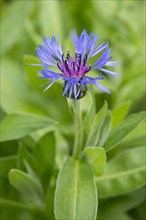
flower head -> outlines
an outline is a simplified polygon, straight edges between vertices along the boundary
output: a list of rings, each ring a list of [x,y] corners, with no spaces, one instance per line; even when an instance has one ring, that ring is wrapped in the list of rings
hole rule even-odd
[[[58,44],[54,35],[51,39],[44,38],[43,40],[44,46],[39,45],[35,52],[40,59],[42,68],[41,72],[42,76],[40,77],[50,79],[51,81],[44,91],[50,88],[55,81],[60,77],[64,82],[63,91],[63,95],[67,95],[69,98],[78,99],[84,97],[87,91],[88,84],[93,84],[101,90],[107,93],[111,93],[106,87],[102,85],[99,81],[104,79],[103,73],[116,77],[117,77],[118,73],[110,71],[105,68],[107,66],[114,66],[118,65],[118,62],[110,61],[112,57],[110,55],[111,50],[107,42],[103,42],[102,44],[98,45],[97,39],[97,35],[92,33],[88,35],[85,29],[79,37],[75,30],[73,35],[69,33],[73,43],[75,51],[73,58],[68,51],[66,56],[64,55],[60,41],[58,37]],[[95,56],[101,52],[100,58],[95,62],[89,65],[87,62],[91,58]],[[98,70],[99,73],[97,77],[94,78],[87,76],[87,73],[93,70]],[[57,69],[57,72],[51,69],[49,68],[54,67]]]

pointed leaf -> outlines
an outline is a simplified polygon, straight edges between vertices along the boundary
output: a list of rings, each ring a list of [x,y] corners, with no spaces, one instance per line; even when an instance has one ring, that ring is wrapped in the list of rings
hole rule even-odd
[[[43,190],[40,183],[35,179],[29,175],[21,171],[16,169],[12,169],[9,173],[9,178],[10,182],[13,186],[14,187],[19,191],[25,195],[25,196],[30,197],[35,200],[34,201],[35,203],[40,204],[40,200],[42,199],[43,194]]]
[[[130,133],[145,119],[145,113],[144,111],[142,112],[136,113],[129,116],[117,126],[112,130],[107,141],[106,142],[104,146],[105,150],[108,151],[110,150],[118,144]]]
[[[31,167],[32,170],[36,172],[37,168],[36,167],[36,162],[34,157],[33,154],[32,154],[22,145],[20,145],[18,153],[18,163],[17,161],[18,167],[19,169],[26,172],[27,171],[30,175],[34,176],[33,175],[32,171],[31,173],[29,173],[27,168],[29,167],[27,166]]]
[[[89,167],[85,162],[77,160],[73,160],[72,158],[68,158],[65,162],[63,167],[59,174],[57,182],[57,184],[55,196],[55,214],[56,220],[72,219],[77,220],[82,220],[89,219],[93,220],[96,219],[97,205],[97,197],[96,186],[95,188],[93,177]]]
[[[98,141],[101,127],[105,119],[107,112],[107,105],[106,101],[104,105],[101,109],[97,114],[94,119],[92,124],[91,131],[89,133],[88,138],[86,144],[86,146],[96,146],[96,145]]]
[[[32,132],[38,130],[42,128],[48,127],[54,124],[55,122],[51,119],[47,117],[39,116],[31,114],[14,113],[5,117],[1,124],[1,132],[0,141],[4,141],[18,139],[30,134]]]
[[[83,139],[84,143],[86,141],[92,126],[92,123],[96,113],[95,105],[95,101],[94,97],[90,96],[89,95],[88,102],[86,99],[86,103],[88,103],[85,105],[89,104],[88,105],[87,107],[86,105],[86,110],[88,107],[88,110],[84,118],[83,124],[84,130],[83,138],[84,140]]]
[[[50,132],[48,133],[42,137],[36,146],[34,152],[34,154],[37,164],[41,164],[41,166],[38,166],[37,170],[41,180],[44,186],[48,187],[48,182],[52,174],[54,168],[55,154],[55,139],[54,132]]]
[[[100,132],[99,139],[97,143],[97,146],[99,146],[103,147],[105,142],[107,139],[111,129],[112,121],[112,116],[110,111],[108,111],[105,119],[101,127]]]
[[[125,140],[124,139],[120,145],[120,149],[126,150],[124,148],[124,146],[132,147],[145,146],[145,135],[146,121],[144,121],[138,125],[128,136]]]
[[[125,117],[128,113],[129,110],[131,106],[131,102],[129,101],[130,102],[126,102],[119,106],[119,107],[112,111],[113,120],[112,127],[113,128],[121,122]]]

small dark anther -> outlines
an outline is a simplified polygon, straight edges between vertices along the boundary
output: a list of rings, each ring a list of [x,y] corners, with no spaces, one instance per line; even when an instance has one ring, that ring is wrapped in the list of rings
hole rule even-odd
[[[60,70],[61,70],[59,61],[57,64],[57,65]]]
[[[91,69],[91,63],[88,67],[88,71],[92,70]]]
[[[80,66],[78,64],[77,69],[78,67],[78,73],[80,70]]]
[[[83,65],[84,67],[86,63],[86,59],[84,57],[83,61]]]
[[[81,53],[79,51],[78,55],[79,65],[81,64]]]
[[[66,58],[67,59],[69,59],[70,55],[68,50],[68,52]]]
[[[64,63],[64,54],[62,54],[62,60]]]
[[[66,70],[69,71],[68,65],[67,61],[69,60],[65,59],[64,63],[65,63]]]
[[[73,71],[75,71],[75,64],[73,60]]]
[[[79,60],[79,65],[81,65],[81,57]]]
[[[84,57],[87,62],[87,55],[88,57],[87,52]]]

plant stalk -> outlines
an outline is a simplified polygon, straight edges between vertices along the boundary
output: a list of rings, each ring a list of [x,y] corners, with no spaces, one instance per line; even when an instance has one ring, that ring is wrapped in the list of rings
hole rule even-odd
[[[73,158],[75,159],[79,158],[80,153],[82,145],[82,139],[83,135],[82,128],[82,118],[81,103],[80,99],[76,100],[74,100],[74,114],[75,130],[75,139],[74,143]]]

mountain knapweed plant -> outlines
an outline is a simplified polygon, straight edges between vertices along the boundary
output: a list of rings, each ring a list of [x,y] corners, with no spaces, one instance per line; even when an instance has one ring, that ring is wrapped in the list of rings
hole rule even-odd
[[[69,51],[65,57],[59,37],[57,42],[55,36],[50,39],[44,38],[43,41],[44,45],[39,45],[35,52],[40,59],[42,68],[41,73],[41,77],[50,79],[49,84],[44,91],[50,88],[55,81],[60,78],[64,81],[63,90],[63,95],[64,95],[73,100],[74,104],[75,128],[75,137],[73,153],[73,157],[67,159],[58,177],[55,199],[55,213],[56,219],[66,219],[70,220],[85,219],[95,219],[97,211],[97,195],[95,183],[88,165],[82,161],[82,157],[86,159],[93,169],[93,173],[101,176],[104,170],[106,157],[103,148],[87,147],[84,150],[82,156],[81,154],[83,139],[82,114],[81,109],[80,99],[86,95],[89,84],[93,84],[104,92],[109,93],[111,92],[103,85],[99,81],[104,79],[103,74],[107,74],[117,78],[117,73],[106,69],[106,67],[118,65],[118,62],[112,61],[111,51],[107,42],[103,42],[102,44],[98,45],[97,35],[92,33],[88,35],[85,29],[79,37],[75,29],[74,35],[70,34],[74,47],[74,57],[72,57]],[[72,187],[75,193],[73,198],[69,195],[64,196],[64,193]],[[98,75],[94,78],[87,75],[91,70],[96,70]],[[90,59],[98,54],[101,54],[97,60],[90,64],[89,63]],[[82,186],[82,175],[87,179],[86,186]],[[87,139],[87,146],[90,142],[90,139],[94,139],[91,134]],[[101,159],[96,159],[96,164],[92,165],[95,155]],[[81,204],[78,206],[77,200]],[[87,214],[83,213],[86,209]],[[76,179],[72,179],[73,175]],[[52,67],[58,70],[55,71]],[[74,181],[77,181],[74,186]],[[79,190],[77,189],[80,184]],[[90,206],[87,204],[91,203]],[[100,167],[98,168],[99,163]]]
[[[145,116],[143,99],[145,94],[144,77],[145,59],[144,55],[145,25],[144,12],[145,1],[38,1],[9,1],[3,0],[1,4],[2,9],[1,30],[1,51],[2,57],[1,62],[2,72],[1,70],[0,132],[0,220],[7,220],[121,220],[146,220],[145,203],[146,199],[145,186],[146,182],[145,135]],[[102,41],[94,34],[88,33],[84,30],[80,35],[75,32],[61,39],[68,26],[62,22],[76,24],[78,29],[84,24],[89,27],[98,27],[100,32],[106,30],[102,34],[105,39],[110,38],[112,49],[113,60],[121,60],[123,65],[117,68],[111,58],[110,47],[107,42]],[[52,28],[56,34],[60,30],[61,44],[59,39],[52,36]],[[40,35],[45,37],[43,33],[49,33],[49,39],[40,40]],[[107,102],[104,103],[103,97],[107,97],[111,111],[108,110]],[[37,56],[33,56],[36,44],[41,44],[37,49]],[[120,78],[114,78],[117,74],[110,71],[120,72]],[[24,69],[22,66],[22,58],[24,54]],[[42,88],[49,90],[42,94]],[[112,95],[106,94],[110,91],[111,89]],[[71,119],[71,113],[76,117]],[[42,85],[40,91],[36,90]],[[71,111],[66,108],[68,104]],[[45,77],[40,79],[38,76]]]
[[[102,85],[99,81],[104,79],[105,74],[116,77],[119,75],[107,69],[108,66],[116,66],[118,63],[111,60],[110,50],[107,42],[99,44],[96,34],[89,34],[84,30],[79,37],[75,30],[74,35],[70,35],[75,48],[74,57],[68,51],[66,57],[63,53],[60,41],[56,42],[54,35],[51,39],[44,39],[44,46],[39,45],[36,52],[40,59],[41,65],[36,58],[31,56],[27,65],[30,75],[33,70],[41,72],[41,77],[48,79],[46,90],[59,78],[63,80],[63,94],[74,113],[75,129],[74,133],[68,129],[62,129],[62,125],[55,126],[55,121],[47,117],[30,114],[19,114],[15,113],[7,116],[2,120],[0,141],[6,141],[5,148],[10,140],[14,140],[19,144],[17,156],[3,158],[1,167],[4,168],[2,174],[4,177],[8,174],[10,183],[23,195],[16,195],[15,201],[2,199],[2,203],[7,207],[14,207],[17,211],[18,219],[45,220],[74,220],[123,219],[127,219],[127,210],[139,205],[145,198],[145,190],[143,186],[145,185],[145,149],[142,141],[138,142],[142,135],[138,130],[138,140],[131,133],[145,119],[145,112],[139,112],[135,114],[131,114],[124,119],[130,107],[129,103],[124,103],[114,111],[110,112],[106,102],[97,114],[94,94],[87,94],[89,84],[92,84],[104,92],[109,93],[109,90]],[[88,74],[93,71],[98,76],[93,78]],[[38,64],[30,65],[32,60]],[[98,200],[99,202],[99,210],[97,216]],[[127,142],[124,139],[129,135]],[[4,184],[8,183],[5,177]],[[12,190],[12,195],[17,192]],[[71,143],[74,137],[74,145]],[[30,134],[35,131],[37,133]],[[46,101],[44,105],[46,108]],[[18,203],[16,199],[20,200]]]

